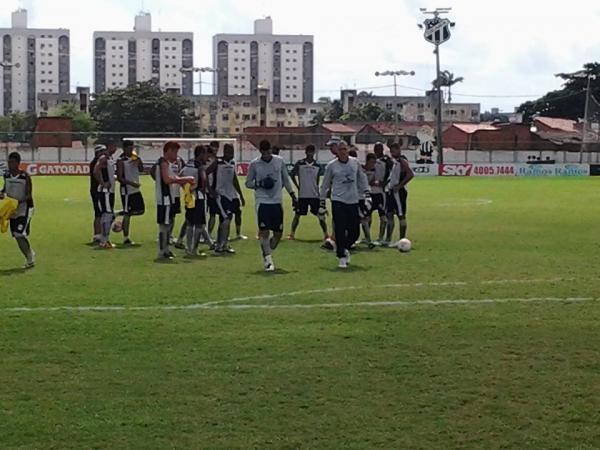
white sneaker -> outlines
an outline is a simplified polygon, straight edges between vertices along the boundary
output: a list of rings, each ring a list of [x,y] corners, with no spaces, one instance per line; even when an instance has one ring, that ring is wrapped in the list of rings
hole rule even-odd
[[[275,267],[273,262],[272,255],[269,255],[264,258],[264,267],[266,272],[273,272],[275,271]]]
[[[248,240],[248,237],[242,234],[241,234],[236,237],[237,240]]]
[[[346,257],[342,257],[344,258],[339,258],[339,261],[338,268],[343,269],[347,269],[348,267],[348,262]]]
[[[25,266],[26,269],[33,268],[35,265],[36,259],[36,255],[34,251],[32,250],[31,250],[29,258],[28,257]]]
[[[345,257],[347,264],[350,264],[351,262],[351,255],[349,251],[347,249],[345,252]]]
[[[388,244],[388,248],[397,248],[399,243],[397,242],[391,242]]]

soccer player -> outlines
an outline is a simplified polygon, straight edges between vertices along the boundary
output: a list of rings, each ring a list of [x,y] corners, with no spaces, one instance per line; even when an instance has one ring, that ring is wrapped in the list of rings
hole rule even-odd
[[[231,220],[235,214],[240,212],[241,206],[245,206],[245,200],[238,181],[236,170],[236,164],[234,158],[234,147],[230,144],[225,144],[224,147],[223,157],[217,159],[217,163],[213,178],[213,188],[216,194],[216,201],[219,208],[219,226],[217,242],[215,251],[220,254],[227,253],[234,254],[235,252],[228,244]]]
[[[155,190],[156,194],[157,212],[157,223],[159,227],[159,247],[158,260],[172,260],[174,256],[169,247],[170,242],[169,236],[175,216],[175,205],[174,190],[170,186],[180,186],[187,183],[193,184],[195,180],[194,177],[182,177],[174,175],[172,166],[178,162],[178,152],[181,146],[176,142],[170,141],[164,144],[163,151],[163,155],[157,162],[154,167]]]
[[[10,218],[10,230],[17,243],[20,250],[26,259],[25,268],[28,269],[34,267],[36,256],[30,245],[28,238],[30,231],[30,224],[33,213],[32,179],[25,171],[20,170],[21,157],[19,153],[14,152],[9,154],[8,161],[8,169],[4,174],[4,185],[0,193],[0,199],[4,199],[6,196],[18,201],[18,205],[16,210]]]
[[[206,196],[205,194],[207,182],[204,163],[206,163],[207,153],[206,147],[199,145],[194,148],[194,158],[186,164],[182,172],[182,176],[190,176],[194,178],[194,182],[191,187],[192,192],[195,200],[193,209],[186,206],[186,254],[189,256],[197,256],[201,236],[209,246],[212,242],[206,230]],[[198,256],[207,256],[204,252]]]
[[[139,216],[145,214],[145,203],[140,188],[140,172],[144,171],[143,161],[139,157],[134,151],[134,143],[131,141],[123,141],[123,154],[117,162],[117,178],[121,186],[120,190],[123,209],[123,220],[122,224],[124,237],[123,245],[134,245],[129,236],[131,216]]]
[[[277,247],[281,239],[283,231],[283,220],[282,189],[285,187],[292,199],[295,208],[297,201],[285,163],[281,157],[272,155],[270,142],[264,139],[259,145],[261,157],[253,160],[250,164],[246,181],[246,187],[255,190],[255,195],[260,244],[262,250],[265,272],[271,272],[276,271],[272,256],[273,252]],[[270,239],[270,231],[274,233]]]
[[[174,247],[180,249],[185,249],[185,245],[184,241],[186,234],[186,221],[184,220],[181,226],[179,234],[177,239],[173,240],[173,233],[175,226],[175,220],[173,220],[169,236],[170,243],[173,243]],[[176,216],[182,212],[181,201],[181,189],[179,185],[174,184],[170,186],[174,200],[174,214]],[[185,161],[180,157],[178,156],[175,162],[171,164],[170,169],[171,167],[172,176],[176,177],[180,175],[185,165]]]
[[[320,192],[321,204],[321,209],[325,210],[325,202],[330,192],[331,200],[333,221],[336,240],[336,251],[339,261],[338,268],[347,269],[350,259],[350,248],[358,239],[360,232],[359,202],[360,196],[364,195],[365,203],[368,208],[370,201],[370,194],[368,185],[365,181],[366,177],[361,176],[361,168],[358,160],[349,156],[348,147],[344,142],[340,142],[337,147],[337,158],[327,165]]]
[[[208,151],[207,169],[206,170],[208,184],[209,188],[208,193],[208,211],[209,215],[208,226],[208,233],[212,236],[216,221],[216,217],[221,213],[216,202],[216,194],[212,188],[214,175],[213,174],[216,167],[216,162],[219,149],[219,141],[212,141],[209,146]]]
[[[401,154],[401,149],[400,144],[395,143],[390,146],[393,164],[387,189],[388,224],[386,241],[390,242],[389,247],[397,247],[397,243],[392,243],[394,227],[395,216],[399,218],[400,239],[406,238],[407,229],[407,200],[408,194],[406,186],[415,176],[407,160]]]
[[[374,172],[370,181],[371,190],[373,205],[373,210],[377,210],[379,214],[380,223],[378,239],[375,243],[377,245],[385,245],[390,244],[385,239],[388,222],[388,213],[386,201],[387,199],[384,191],[389,179],[393,164],[393,160],[389,156],[384,154],[384,144],[377,142],[374,147],[374,153],[376,158]]]
[[[323,232],[325,241],[328,237],[327,225],[324,214],[319,214],[319,205],[320,207],[319,192],[320,166],[315,159],[315,154],[316,150],[314,145],[308,145],[305,150],[305,158],[296,162],[290,174],[292,181],[298,190],[298,206],[295,211],[295,215],[292,223],[291,232],[288,239],[294,240],[301,216],[307,216],[309,209],[311,214],[318,217],[319,223]]]
[[[112,158],[117,149],[116,143],[109,143],[105,152],[100,155],[94,168],[94,176],[98,184],[97,193],[97,199],[98,207],[101,213],[101,232],[99,248],[104,249],[111,249],[115,247],[109,240],[112,224],[115,218],[114,212],[115,194],[115,164]]]
[[[92,201],[94,213],[94,222],[93,226],[94,230],[93,244],[99,244],[101,237],[101,212],[99,208],[97,200],[98,186],[98,182],[94,174],[94,169],[100,155],[106,151],[106,145],[96,145],[94,149],[94,158],[90,161],[89,165],[90,187],[90,196]]]

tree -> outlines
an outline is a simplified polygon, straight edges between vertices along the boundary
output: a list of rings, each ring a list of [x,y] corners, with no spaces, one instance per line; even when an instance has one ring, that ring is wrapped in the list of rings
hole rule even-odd
[[[333,122],[339,121],[343,114],[343,109],[342,105],[341,100],[337,99],[332,101],[329,97],[323,97],[319,98],[319,103],[327,103],[326,108],[313,116],[310,122],[311,125],[320,125],[324,123]]]
[[[10,141],[17,142],[29,142],[31,138],[32,133],[35,129],[37,119],[34,113],[13,112],[7,116],[0,117],[0,136],[2,140],[6,142]]]
[[[126,88],[111,90],[96,96],[91,105],[91,116],[97,123],[99,130],[116,134],[120,138],[127,134],[177,135],[181,134],[182,120],[185,133],[195,133],[198,129],[198,119],[193,110],[191,102],[177,93],[169,93],[163,92],[155,81],[148,81],[135,84]]]
[[[557,76],[565,81],[563,85],[562,89],[552,91],[537,100],[525,102],[518,108],[518,112],[524,113],[524,121],[529,122],[533,115],[540,113],[545,116],[575,120],[583,118],[585,114],[585,106],[587,83],[588,76],[592,76],[590,88],[591,95],[595,97],[600,97],[600,63],[585,63],[583,70],[573,73],[565,73],[557,74]]]
[[[379,105],[372,103],[367,103],[354,108],[353,110],[345,114],[341,117],[341,121],[373,122],[392,121],[395,119],[395,115],[394,111],[383,109]]]
[[[448,103],[452,103],[452,96],[451,92],[452,86],[456,84],[464,81],[463,77],[455,77],[455,75],[448,70],[440,72],[440,78],[439,83],[440,87],[448,87]],[[433,87],[437,89],[438,87],[438,81],[437,79],[432,82]]]
[[[66,117],[71,119],[73,128],[74,140],[79,140],[86,144],[91,134],[97,130],[97,124],[88,113],[80,110],[79,107],[72,103],[64,104],[50,111],[49,116],[54,117]]]

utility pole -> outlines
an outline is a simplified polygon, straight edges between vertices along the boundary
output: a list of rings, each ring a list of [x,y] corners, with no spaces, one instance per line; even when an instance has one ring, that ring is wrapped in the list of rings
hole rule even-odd
[[[451,36],[450,29],[454,27],[455,23],[445,18],[441,18],[440,15],[449,13],[452,8],[437,8],[433,11],[429,11],[424,8],[420,8],[421,13],[428,15],[433,15],[433,18],[425,20],[423,24],[418,24],[419,28],[424,30],[424,36],[425,40],[435,45],[436,65],[436,82],[437,106],[436,129],[436,141],[438,153],[438,163],[442,165],[444,161],[443,150],[443,141],[442,137],[443,133],[442,89],[441,84],[440,53],[440,45],[449,40]]]
[[[388,71],[390,70],[382,72],[375,72],[375,76],[393,76],[394,90],[394,108],[395,114],[394,118],[395,124],[395,135],[394,142],[399,142],[399,119],[398,114],[397,91],[397,76],[415,76],[415,71],[408,71],[402,70],[392,71]]]

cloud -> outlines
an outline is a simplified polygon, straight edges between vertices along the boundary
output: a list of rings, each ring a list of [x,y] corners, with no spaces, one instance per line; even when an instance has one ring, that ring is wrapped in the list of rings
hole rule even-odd
[[[205,0],[200,4],[186,0],[144,0],[144,7],[152,12],[154,29],[195,32],[195,65],[212,65],[212,35],[225,32],[252,33],[253,20],[265,15],[273,16],[275,33],[288,34],[311,34],[315,36],[315,97],[339,95],[339,87],[373,87],[392,84],[389,80],[374,77],[375,70],[396,69],[416,70],[415,78],[402,78],[400,84],[427,90],[435,74],[434,47],[426,42],[416,24],[424,19],[418,8],[439,6],[438,0],[375,0],[357,3],[340,0],[304,0],[291,6],[290,2],[270,0]],[[442,67],[464,77],[466,82],[456,87],[456,100],[482,102],[484,108],[495,106],[508,110],[527,99],[510,97],[519,94],[541,94],[560,87],[560,81],[553,76],[553,72],[576,70],[586,62],[595,61],[600,53],[600,38],[596,25],[600,16],[600,3],[595,0],[572,0],[568,3],[537,0],[510,0],[498,1],[447,0],[444,5],[453,7],[450,17],[457,23],[451,40],[442,46],[441,57]],[[90,85],[92,81],[92,34],[94,30],[132,30],[134,17],[142,5],[141,0],[66,1],[24,0],[30,11],[30,25],[37,27],[70,27],[72,40],[72,84]],[[10,26],[10,12],[24,2],[15,0],[2,0],[3,10],[0,26]],[[484,94],[509,97],[469,97],[459,94]],[[388,88],[372,89],[375,93],[389,94],[394,90]],[[412,94],[416,91],[400,87],[401,94]]]

